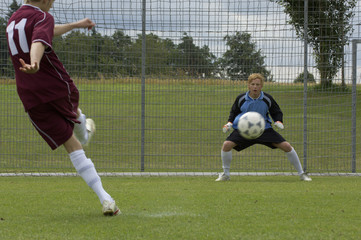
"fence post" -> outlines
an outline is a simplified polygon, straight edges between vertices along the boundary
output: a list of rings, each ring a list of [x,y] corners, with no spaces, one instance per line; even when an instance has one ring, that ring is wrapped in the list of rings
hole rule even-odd
[[[145,72],[146,64],[146,0],[143,0],[142,3],[142,45],[141,66],[141,172],[144,172],[144,168],[145,142],[145,78],[146,70]]]
[[[351,168],[352,173],[356,173],[356,88],[357,68],[357,44],[361,42],[361,40],[354,39],[353,41],[352,39],[352,163],[351,161],[352,170]]]
[[[304,17],[305,21],[304,22],[304,84],[303,113],[304,117],[303,118],[303,169],[306,173],[307,169],[307,88],[308,68],[308,0],[305,0],[304,5]]]

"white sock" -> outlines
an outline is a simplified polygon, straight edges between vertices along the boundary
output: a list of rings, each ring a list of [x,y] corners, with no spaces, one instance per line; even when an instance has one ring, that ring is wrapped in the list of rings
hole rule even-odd
[[[83,145],[87,142],[88,138],[88,132],[86,128],[86,116],[82,113],[81,109],[78,109],[80,113],[79,117],[76,119],[81,122],[79,123],[81,124],[77,124],[77,122],[74,126],[74,133],[75,135],[82,145]]]
[[[99,176],[96,171],[96,170],[92,161],[86,157],[84,150],[80,149],[82,150],[77,150],[69,154],[71,160],[74,166],[78,173],[93,190],[97,195],[101,203],[105,200],[112,202],[114,201],[111,197],[103,188],[101,180]]]
[[[303,169],[298,156],[295,150],[294,149],[293,147],[292,150],[290,152],[286,152],[287,157],[290,162],[292,163],[296,170],[297,170],[298,174],[300,174],[304,173]]]
[[[226,152],[225,153],[222,149],[221,151],[222,165],[225,175],[230,176],[230,167],[232,159],[232,151]]]

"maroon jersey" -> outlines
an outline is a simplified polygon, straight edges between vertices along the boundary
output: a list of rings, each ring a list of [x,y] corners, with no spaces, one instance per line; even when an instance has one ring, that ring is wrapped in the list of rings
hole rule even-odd
[[[52,45],[52,40],[54,32],[54,20],[53,16],[34,6],[24,4],[21,8],[14,13],[9,20],[6,31],[7,33],[8,47],[15,71],[16,79],[17,91],[26,111],[40,104],[69,96],[71,91],[76,88],[69,75],[53,50]],[[18,59],[22,58],[25,62],[30,64],[30,52],[31,44],[35,42],[42,42],[46,47],[45,51],[40,63],[40,70],[34,74],[23,73],[19,69],[21,65]]]

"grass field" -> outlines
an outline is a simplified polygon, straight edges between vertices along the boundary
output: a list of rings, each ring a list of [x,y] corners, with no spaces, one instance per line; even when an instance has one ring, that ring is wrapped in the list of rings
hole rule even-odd
[[[115,217],[102,217],[100,203],[95,195],[80,177],[0,177],[0,240],[57,239],[62,240],[101,239],[127,239],[132,240],[177,239],[186,240],[270,239],[308,239],[312,240],[329,239],[347,240],[360,239],[361,234],[360,221],[360,189],[361,177],[313,177],[313,182],[300,182],[296,176],[282,176],[248,177],[236,176],[229,182],[214,182],[215,177],[103,177],[103,184],[107,190],[118,202],[122,215]]]
[[[144,146],[141,145],[141,86],[138,81],[128,81],[122,82],[79,82],[78,86],[81,92],[81,106],[84,112],[97,122],[97,132],[90,147],[86,150],[88,155],[94,162],[99,171],[140,171],[141,163],[141,148],[144,147],[144,163],[145,171],[220,171],[220,148],[226,136],[220,130],[227,120],[231,105],[238,94],[246,89],[246,84],[238,82],[202,80],[186,81],[147,81],[145,96],[145,113]],[[352,155],[351,100],[351,92],[314,92],[310,87],[307,103],[307,145],[308,172],[350,172]],[[73,171],[73,167],[63,149],[52,152],[32,127],[16,93],[15,85],[4,82],[0,87],[0,159],[0,167],[3,172],[24,172]],[[291,85],[270,83],[265,85],[263,90],[272,94],[280,105],[284,113],[285,130],[281,134],[294,146],[302,161],[304,152],[303,123],[303,85]],[[276,150],[272,151],[264,146],[255,146],[239,153],[234,153],[233,171],[293,171],[293,167],[288,163],[283,152]],[[361,145],[357,143],[356,165],[361,167]],[[357,108],[357,118],[358,132],[361,120],[360,108]],[[357,105],[361,104],[361,99],[357,97]],[[356,140],[360,140],[360,132]]]

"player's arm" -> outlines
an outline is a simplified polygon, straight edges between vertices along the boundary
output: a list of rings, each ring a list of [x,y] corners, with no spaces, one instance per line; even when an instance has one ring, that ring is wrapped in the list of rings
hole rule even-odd
[[[43,56],[45,49],[46,46],[41,42],[35,42],[31,44],[30,55],[30,64],[26,63],[25,62],[24,60],[20,58],[19,60],[21,64],[21,66],[19,69],[23,72],[31,74],[38,72],[38,71],[40,68],[40,62]]]
[[[229,115],[227,124],[224,125],[222,129],[223,132],[225,133],[231,130],[233,125],[233,122],[236,117],[240,112],[240,107],[238,106],[239,100],[241,95],[239,95],[236,99],[233,105],[232,106],[231,110]]]
[[[236,117],[241,113],[241,109],[240,111],[241,106],[239,105],[240,103],[239,104],[240,98],[245,94],[242,94],[238,96],[235,100],[230,111],[228,119],[228,122],[233,122]]]
[[[269,110],[271,116],[274,121],[275,126],[276,126],[280,129],[284,129],[283,120],[283,113],[280,108],[276,101],[272,98],[274,97],[270,97],[271,101],[271,108]]]
[[[95,25],[95,23],[88,18],[85,18],[79,21],[65,24],[56,24],[54,27],[54,36],[59,36],[74,29],[79,28],[87,28],[88,30],[92,29]]]

